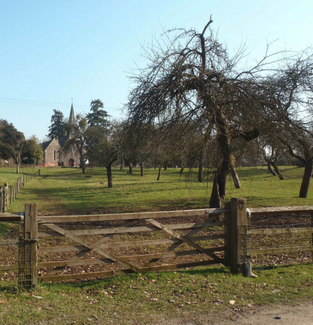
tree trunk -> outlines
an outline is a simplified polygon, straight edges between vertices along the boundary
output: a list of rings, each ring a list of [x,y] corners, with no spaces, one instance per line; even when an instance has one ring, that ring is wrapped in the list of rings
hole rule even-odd
[[[132,175],[133,174],[133,170],[132,166],[133,168],[132,163],[129,162],[128,164],[129,168],[129,174]]]
[[[282,174],[281,174],[279,169],[276,165],[274,161],[273,163],[272,161],[271,166],[274,168],[275,172],[279,178],[280,180],[284,180],[284,178]]]
[[[168,162],[165,162],[164,166],[164,170],[167,170],[168,168]]]
[[[141,162],[140,164],[141,176],[144,176],[144,164]]]
[[[215,208],[222,207],[226,193],[226,188],[227,176],[229,172],[232,165],[232,159],[229,135],[224,117],[222,113],[219,108],[213,103],[208,102],[205,106],[209,107],[211,104],[215,106],[215,112],[216,122],[219,134],[217,138],[222,158],[221,164],[218,166],[216,174],[214,178],[213,186],[211,194],[210,203],[210,207]]]
[[[237,187],[237,189],[241,188],[241,185],[239,177],[236,171],[234,166],[231,166],[231,170],[232,178],[236,189]]]
[[[228,171],[228,163],[224,161],[221,167],[216,173],[214,178],[212,190],[210,200],[210,208],[218,208],[222,207],[226,193],[226,186]]]
[[[213,185],[210,199],[210,203],[209,204],[211,208],[214,207],[216,208],[221,207],[222,203],[221,203],[219,194],[218,177],[216,172],[213,182]]]
[[[270,162],[267,162],[267,167],[270,173],[274,176],[276,176],[276,174],[274,170],[273,170]]]
[[[81,159],[80,165],[81,165],[82,170],[82,174],[85,174],[85,168],[86,170],[85,165],[85,163],[84,159]]]
[[[306,198],[307,196],[311,178],[313,166],[312,168],[312,159],[307,159],[305,164],[305,168],[303,177],[300,190],[299,197],[302,198]]]
[[[198,181],[201,182],[203,182],[203,157],[202,152],[199,160],[198,178]]]
[[[120,171],[124,170],[123,169],[123,160],[124,162],[123,156],[121,156],[120,165]]]
[[[108,187],[108,188],[112,188],[113,187],[112,178],[112,164],[110,164],[106,166],[107,173]]]
[[[181,176],[184,171],[184,166],[182,166],[179,172],[180,174]]]
[[[18,162],[20,161],[16,162],[16,173],[19,174],[20,168],[20,162]]]
[[[159,164],[158,173],[157,181],[159,181],[161,175],[162,167],[162,163],[160,166]]]

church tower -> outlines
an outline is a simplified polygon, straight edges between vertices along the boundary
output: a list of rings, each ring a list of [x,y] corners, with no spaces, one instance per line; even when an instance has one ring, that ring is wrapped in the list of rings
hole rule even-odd
[[[69,138],[73,138],[75,136],[74,127],[76,124],[76,120],[74,110],[73,104],[73,100],[72,100],[70,113],[68,123],[68,129],[67,133]]]
[[[72,99],[70,114],[69,119],[69,123],[72,124],[76,124],[76,120],[74,112],[73,101]]]

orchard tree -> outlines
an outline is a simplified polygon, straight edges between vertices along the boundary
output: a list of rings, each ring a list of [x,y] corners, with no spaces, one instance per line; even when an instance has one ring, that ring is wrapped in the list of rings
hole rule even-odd
[[[266,98],[263,102],[264,108],[263,113],[264,119],[272,126],[270,134],[281,142],[288,149],[291,156],[297,159],[303,163],[305,167],[299,194],[299,197],[303,198],[307,197],[308,192],[313,169],[313,120],[312,115],[313,93],[313,54],[308,50],[287,59],[284,67],[279,69],[271,76],[265,80],[266,85],[264,92]]]
[[[107,175],[108,187],[111,188],[113,187],[112,174],[112,166],[114,162],[118,159],[119,149],[119,142],[120,129],[118,125],[111,124],[111,128],[110,129],[98,127],[89,127],[86,133],[87,145],[87,155],[90,160],[94,162],[99,166],[104,166],[107,171]]]
[[[80,166],[82,169],[82,173],[85,174],[86,166],[86,162],[87,158],[86,155],[88,127],[87,119],[83,116],[79,114],[76,116],[76,120],[75,123],[69,123],[66,127],[69,137],[64,146],[63,150],[66,152],[70,150],[72,150],[73,146],[75,146],[79,153],[80,157]]]
[[[156,40],[153,47],[147,51],[148,66],[132,76],[135,86],[129,95],[128,110],[129,120],[134,123],[166,124],[170,127],[176,125],[178,121],[193,121],[197,126],[195,132],[202,131],[204,123],[212,127],[212,135],[216,140],[219,158],[214,167],[215,173],[210,201],[210,207],[221,207],[225,197],[227,176],[231,173],[235,177],[235,159],[232,141],[240,139],[250,141],[258,137],[266,123],[273,120],[299,138],[304,139],[303,135],[310,135],[309,124],[304,123],[300,112],[307,112],[312,105],[312,58],[310,53],[303,52],[299,55],[284,52],[270,54],[268,45],[262,59],[249,66],[242,46],[233,56],[229,54],[226,48],[218,40],[211,28],[211,19],[200,33],[194,30],[176,29],[164,34],[164,38],[160,41]],[[309,176],[310,169],[304,173]],[[306,113],[306,118],[311,116]],[[272,134],[277,131],[273,129]]]
[[[200,33],[193,30],[178,29],[165,34],[165,39],[156,42],[147,55],[149,62],[145,69],[141,69],[139,73],[132,76],[136,85],[129,95],[128,110],[129,120],[134,123],[147,123],[156,124],[161,121],[169,126],[174,125],[179,121],[192,121],[200,127],[195,127],[195,132],[203,132],[203,125],[210,125],[212,129],[212,134],[216,139],[221,158],[215,167],[215,173],[210,202],[210,207],[220,207],[225,197],[227,176],[230,172],[235,170],[235,161],[232,151],[232,138],[241,137],[247,141],[254,139],[259,135],[259,128],[260,114],[263,108],[259,86],[264,80],[265,70],[268,57],[267,52],[261,61],[247,69],[240,60],[245,55],[241,49],[231,57],[224,46],[218,42],[210,27],[212,21],[211,19]]]

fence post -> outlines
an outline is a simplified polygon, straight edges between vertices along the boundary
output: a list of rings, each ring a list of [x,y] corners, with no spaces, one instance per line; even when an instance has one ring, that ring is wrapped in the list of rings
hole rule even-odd
[[[13,201],[17,200],[16,199],[17,184],[14,184],[13,189]]]
[[[0,187],[0,212],[4,212],[4,203],[3,205],[4,201],[4,189],[1,185]]]
[[[225,229],[224,227],[225,235],[225,253],[224,251],[225,259],[225,266],[230,267],[232,263],[232,257],[235,253],[233,242],[233,238],[234,234],[231,230],[233,229],[231,222],[232,222],[231,216],[232,218],[231,211],[231,203],[230,201],[226,203],[225,204],[225,208],[230,211],[226,213],[225,214]],[[233,274],[233,269],[231,266],[231,271]]]
[[[4,183],[4,191],[3,206],[4,206],[3,211],[5,212],[9,205],[9,188],[7,183]]]
[[[232,198],[230,202],[226,205],[230,209],[230,213],[226,214],[226,248],[227,252],[226,257],[227,263],[230,268],[231,273],[238,273],[239,261],[239,255],[238,253],[240,248],[238,241],[241,240],[238,235],[239,231],[239,226],[243,218],[243,214],[246,214],[246,204],[244,199]]]
[[[311,212],[311,226],[313,229],[313,212]],[[312,236],[311,241],[313,247],[313,233],[312,231]],[[313,260],[313,253],[312,255],[312,262]]]
[[[252,271],[251,257],[249,252],[251,243],[250,237],[251,237],[248,233],[251,227],[251,215],[247,213],[246,203],[245,199],[239,198],[241,199],[232,199],[231,202],[232,207],[231,208],[232,212],[236,215],[237,229],[237,255],[236,253],[237,259],[237,271],[239,265],[243,276],[257,277]]]
[[[19,230],[20,231],[19,240],[19,272],[18,277],[19,287],[27,289],[31,289],[37,285],[38,276],[37,273],[37,236],[38,232],[37,217],[37,204],[25,204],[25,210],[24,219],[21,218]]]
[[[225,236],[226,240],[226,249],[225,253],[226,257],[226,266],[229,266],[232,273],[238,273],[239,265],[244,276],[248,276],[255,277],[255,276],[252,272],[251,263],[251,259],[248,253],[250,245],[250,236],[248,235],[248,231],[251,226],[251,220],[247,213],[246,204],[246,200],[242,198],[232,198],[230,202],[226,204],[226,208],[231,211],[225,215],[226,219],[226,232]]]

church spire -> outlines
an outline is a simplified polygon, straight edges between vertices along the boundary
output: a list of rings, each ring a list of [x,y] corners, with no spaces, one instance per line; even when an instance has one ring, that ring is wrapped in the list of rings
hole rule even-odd
[[[73,98],[72,100],[70,114],[69,119],[69,123],[72,124],[76,124],[76,120],[74,112],[73,102]]]

